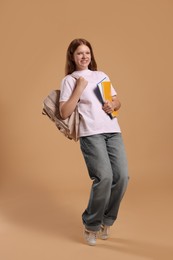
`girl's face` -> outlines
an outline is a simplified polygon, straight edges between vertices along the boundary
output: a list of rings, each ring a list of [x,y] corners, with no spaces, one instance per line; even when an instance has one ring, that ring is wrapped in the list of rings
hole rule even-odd
[[[76,70],[83,70],[88,69],[88,67],[91,61],[91,53],[89,47],[83,44],[81,45],[79,45],[77,49],[75,51],[73,55],[74,61],[76,65]]]

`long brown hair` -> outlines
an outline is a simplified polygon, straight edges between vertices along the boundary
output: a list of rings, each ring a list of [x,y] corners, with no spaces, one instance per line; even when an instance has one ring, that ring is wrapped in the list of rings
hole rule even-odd
[[[96,71],[97,69],[97,65],[94,57],[93,50],[91,45],[87,40],[80,38],[76,39],[74,39],[70,44],[67,50],[66,57],[65,74],[66,75],[70,74],[76,70],[76,66],[73,57],[73,55],[75,51],[78,47],[78,46],[83,44],[90,48],[91,56],[91,61],[88,67],[91,70]]]

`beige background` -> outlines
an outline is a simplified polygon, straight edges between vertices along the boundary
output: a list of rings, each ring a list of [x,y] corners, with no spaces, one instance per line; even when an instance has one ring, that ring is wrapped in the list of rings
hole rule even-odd
[[[172,199],[173,191],[172,186],[173,176],[172,156],[173,138],[172,110],[173,82],[172,74],[173,62],[173,0],[110,0],[80,1],[32,0],[28,1],[16,0],[0,0],[0,27],[1,31],[0,50],[1,87],[0,104],[1,123],[0,206],[0,259],[5,260],[90,259],[134,259],[141,259],[168,260],[173,258],[173,229],[172,220],[173,216]],[[42,101],[51,89],[58,88],[61,80],[64,76],[65,54],[68,45],[75,37],[82,37],[88,39],[92,44],[99,69],[105,71],[110,77],[118,93],[122,106],[119,117],[128,156],[130,180],[128,190],[122,204],[118,220],[112,229],[112,235],[109,241],[98,241],[98,245],[94,248],[83,244],[81,215],[87,203],[90,187],[90,183],[78,143],[68,140],[59,133],[51,122],[45,117],[41,115]]]

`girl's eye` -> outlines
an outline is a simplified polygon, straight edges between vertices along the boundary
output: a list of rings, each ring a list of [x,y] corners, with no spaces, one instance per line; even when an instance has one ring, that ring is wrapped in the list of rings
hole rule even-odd
[[[77,53],[77,55],[84,55],[82,54],[84,53],[81,52]],[[90,52],[87,52],[84,54],[89,55],[90,55]]]

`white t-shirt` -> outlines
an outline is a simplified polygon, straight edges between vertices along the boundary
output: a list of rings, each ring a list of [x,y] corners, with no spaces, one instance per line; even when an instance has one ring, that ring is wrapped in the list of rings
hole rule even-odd
[[[88,70],[76,71],[71,74],[72,75],[68,75],[61,81],[61,92],[60,101],[67,101],[70,97],[75,87],[76,82],[75,78],[82,77],[84,77],[88,82],[88,83],[82,94],[78,103],[78,109],[80,116],[79,137],[92,135],[104,133],[108,133],[121,132],[118,122],[117,118],[111,119],[109,115],[105,113],[102,107],[103,105],[99,96],[98,91],[97,84],[101,81],[106,77],[109,81],[109,77],[103,72],[99,71],[93,71],[86,69]],[[111,85],[111,91],[112,96],[117,95],[115,90]]]

